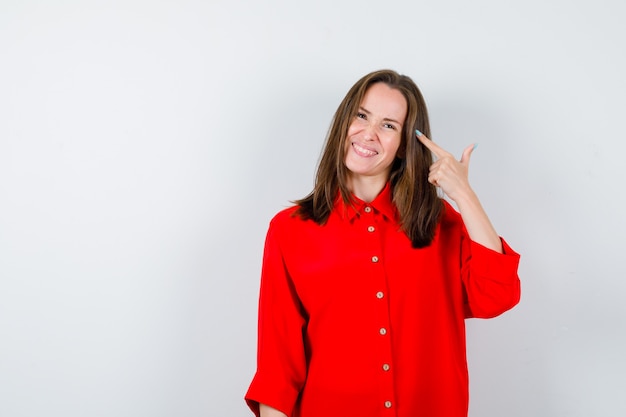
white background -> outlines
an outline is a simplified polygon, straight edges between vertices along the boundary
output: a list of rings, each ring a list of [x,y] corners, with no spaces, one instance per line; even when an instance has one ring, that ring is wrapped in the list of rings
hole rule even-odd
[[[428,101],[434,140],[458,156],[467,144],[480,143],[471,160],[470,178],[498,230],[521,255],[522,301],[514,310],[492,321],[468,321],[468,354],[471,376],[471,417],[582,416],[623,417],[626,413],[626,283],[624,252],[626,68],[626,7],[621,0],[526,1],[264,1],[28,1],[0,1],[0,416],[89,416],[250,416],[242,399],[255,367],[256,309],[262,245],[270,216],[310,191],[317,162],[332,114],[349,87],[366,72],[391,67],[414,78]]]

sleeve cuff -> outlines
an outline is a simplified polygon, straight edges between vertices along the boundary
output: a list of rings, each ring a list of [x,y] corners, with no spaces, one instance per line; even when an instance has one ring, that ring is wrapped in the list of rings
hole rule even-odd
[[[501,238],[503,253],[499,253],[471,240],[471,263],[473,272],[479,276],[491,279],[495,281],[506,283],[518,280],[517,271],[520,259],[520,255],[511,248],[505,240]]]
[[[260,416],[259,409],[259,404],[264,404],[276,409],[284,413],[288,416],[292,415],[299,393],[294,387],[287,385],[283,385],[277,382],[263,378],[257,373],[254,378],[245,396],[246,403],[253,413],[258,417]]]

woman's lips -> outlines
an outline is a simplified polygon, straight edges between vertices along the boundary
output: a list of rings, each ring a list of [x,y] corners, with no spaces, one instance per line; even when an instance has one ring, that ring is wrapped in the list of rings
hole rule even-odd
[[[358,155],[364,157],[370,157],[374,156],[378,154],[378,152],[371,150],[361,146],[355,142],[353,142],[352,145],[353,148]]]

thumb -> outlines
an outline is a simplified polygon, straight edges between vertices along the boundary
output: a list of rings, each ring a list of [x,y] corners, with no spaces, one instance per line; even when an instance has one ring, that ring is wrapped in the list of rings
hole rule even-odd
[[[472,153],[476,148],[479,145],[475,144],[473,144],[469,146],[463,151],[460,161],[462,164],[469,165],[470,158]]]

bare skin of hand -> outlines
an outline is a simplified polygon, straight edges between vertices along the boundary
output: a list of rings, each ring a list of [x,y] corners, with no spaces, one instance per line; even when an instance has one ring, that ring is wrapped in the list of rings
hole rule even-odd
[[[271,407],[264,404],[260,404],[260,416],[263,417],[288,417],[283,413]]]
[[[470,237],[473,241],[493,250],[502,253],[502,245],[499,237],[492,225],[477,196],[469,184],[468,176],[470,157],[476,145],[470,145],[464,150],[459,161],[453,155],[436,144],[420,132],[416,132],[417,139],[432,152],[436,160],[430,167],[428,181],[442,190],[450,199],[456,203]]]

